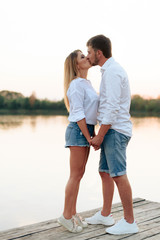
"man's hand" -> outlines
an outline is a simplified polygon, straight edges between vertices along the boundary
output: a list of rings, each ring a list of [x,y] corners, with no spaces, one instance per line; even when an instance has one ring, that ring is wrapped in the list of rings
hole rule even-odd
[[[98,135],[97,135],[93,138],[92,139],[90,142],[90,144],[95,148],[93,149],[98,150],[99,149],[101,144],[103,141],[103,137],[102,137]]]
[[[102,124],[99,130],[98,134],[91,139],[90,144],[91,145],[93,146],[95,150],[98,150],[99,149],[101,144],[102,144],[105,134],[107,133],[111,126],[112,125],[106,125]]]

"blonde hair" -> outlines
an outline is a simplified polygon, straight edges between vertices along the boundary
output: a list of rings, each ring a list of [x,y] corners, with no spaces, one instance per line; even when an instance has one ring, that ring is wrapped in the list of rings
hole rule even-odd
[[[64,102],[67,109],[69,112],[70,107],[69,106],[69,101],[67,95],[67,91],[72,80],[76,78],[77,78],[78,72],[77,64],[77,60],[78,52],[81,52],[81,50],[76,50],[69,54],[69,55],[66,59],[64,65]]]

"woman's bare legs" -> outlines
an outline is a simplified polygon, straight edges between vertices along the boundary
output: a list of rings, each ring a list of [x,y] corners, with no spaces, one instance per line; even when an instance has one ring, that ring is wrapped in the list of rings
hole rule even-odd
[[[79,191],[79,186],[77,189],[77,193],[75,193],[75,198],[73,204],[72,211],[72,215],[75,215],[76,213],[76,205],[78,193]],[[83,166],[84,171],[85,173],[85,169],[89,154],[90,150],[90,149],[88,146],[86,149],[86,155],[85,160]]]
[[[76,213],[76,205],[79,188],[81,178],[82,178],[85,171],[85,167],[88,159],[90,147],[83,147],[73,146],[75,147],[70,147],[70,176],[68,182],[66,186],[65,193],[65,199],[64,210],[63,214],[66,219],[71,219],[73,214],[74,216]]]

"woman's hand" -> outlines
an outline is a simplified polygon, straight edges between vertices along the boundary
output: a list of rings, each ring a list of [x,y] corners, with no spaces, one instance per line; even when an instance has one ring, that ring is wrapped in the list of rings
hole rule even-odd
[[[90,138],[86,140],[88,141],[88,142],[91,147],[91,144],[92,138]]]
[[[99,149],[101,144],[103,141],[103,137],[102,137],[98,135],[96,135],[93,139],[92,137],[91,144],[93,146],[95,150],[98,150]]]

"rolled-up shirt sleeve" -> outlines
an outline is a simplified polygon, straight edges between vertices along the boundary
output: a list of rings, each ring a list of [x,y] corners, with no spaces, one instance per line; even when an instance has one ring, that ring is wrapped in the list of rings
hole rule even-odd
[[[120,108],[121,87],[121,77],[117,74],[113,72],[109,73],[105,72],[103,76],[103,97],[104,95],[103,102],[104,100],[103,106],[105,106],[103,118],[101,123],[105,125],[112,125],[116,122],[118,113]]]
[[[68,95],[69,102],[70,106],[70,110],[72,115],[72,121],[75,122],[82,120],[84,117],[85,119],[84,106],[84,91],[83,87],[79,83],[75,81],[76,82],[73,82],[67,95]]]

